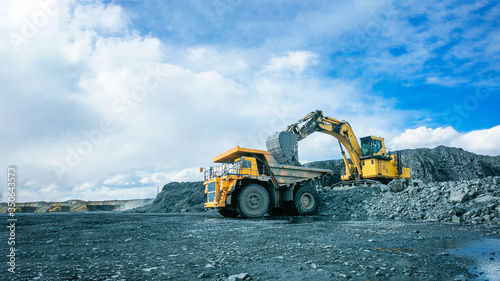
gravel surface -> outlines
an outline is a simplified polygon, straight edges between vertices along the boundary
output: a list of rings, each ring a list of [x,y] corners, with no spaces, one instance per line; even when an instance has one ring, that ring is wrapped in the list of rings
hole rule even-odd
[[[498,226],[486,225],[464,225],[437,223],[419,223],[389,220],[375,221],[348,221],[332,220],[330,216],[272,218],[255,220],[222,218],[211,212],[196,214],[147,214],[112,212],[86,212],[82,213],[34,214],[19,214],[16,232],[17,265],[15,275],[3,270],[0,276],[1,280],[240,280],[483,280],[500,280],[500,230]],[[2,229],[2,237],[6,237],[7,231]]]

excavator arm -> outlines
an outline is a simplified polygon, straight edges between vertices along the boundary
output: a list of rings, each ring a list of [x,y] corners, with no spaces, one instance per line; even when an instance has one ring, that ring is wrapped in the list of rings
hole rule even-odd
[[[359,179],[361,176],[361,164],[360,159],[362,150],[349,123],[329,117],[325,117],[322,111],[318,110],[310,113],[296,123],[289,125],[285,132],[277,133],[267,139],[267,144],[268,149],[278,162],[282,164],[297,165],[298,161],[296,142],[305,138],[315,132],[321,132],[332,136],[338,139],[346,169],[346,176],[350,179]],[[349,163],[342,148],[342,144],[345,147],[353,164]]]
[[[399,152],[395,155],[386,155],[386,150],[383,138],[371,136],[361,138],[361,147],[349,123],[345,121],[341,121],[330,117],[324,116],[322,111],[318,110],[310,113],[296,123],[289,125],[285,131],[276,133],[268,138],[266,143],[268,150],[278,163],[285,165],[301,165],[298,161],[298,142],[315,132],[321,132],[333,136],[338,140],[341,150],[346,172],[345,176],[341,176],[342,180],[352,180],[365,179],[378,180],[384,182],[388,182],[396,178],[410,178],[410,170],[402,165],[403,158]],[[349,163],[344,151],[344,147],[348,153],[352,163]]]

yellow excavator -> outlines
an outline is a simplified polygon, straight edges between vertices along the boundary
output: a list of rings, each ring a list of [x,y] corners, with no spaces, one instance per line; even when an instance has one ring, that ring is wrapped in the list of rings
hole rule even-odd
[[[268,138],[266,143],[268,150],[277,162],[283,165],[301,165],[298,161],[298,142],[315,132],[321,132],[335,137],[339,142],[344,163],[345,163],[345,174],[340,177],[344,181],[374,180],[387,183],[394,179],[410,179],[410,172],[409,168],[403,166],[403,158],[398,151],[394,156],[387,153],[383,138],[371,136],[364,137],[360,139],[361,145],[359,145],[353,130],[348,122],[339,120],[323,115],[322,111],[318,110],[312,112],[297,122],[287,127],[286,131],[276,133]],[[350,157],[350,162],[346,156],[343,147],[345,147]]]

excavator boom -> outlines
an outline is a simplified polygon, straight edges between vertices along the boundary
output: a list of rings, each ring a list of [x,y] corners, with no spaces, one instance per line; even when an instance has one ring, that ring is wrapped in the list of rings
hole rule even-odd
[[[409,179],[409,169],[402,166],[402,160],[398,153],[396,159],[386,155],[386,149],[382,138],[373,136],[361,138],[361,146],[360,146],[352,128],[347,121],[342,121],[323,115],[322,111],[318,110],[310,113],[296,123],[289,125],[285,131],[276,133],[268,138],[266,143],[268,150],[278,163],[285,165],[300,165],[298,158],[298,142],[315,132],[321,132],[335,137],[339,142],[346,169],[346,174],[341,178],[344,180],[356,180],[366,178],[376,179],[381,178],[385,181],[403,177]],[[342,147],[345,147],[352,163],[349,163]],[[366,166],[366,172],[363,172],[363,166]],[[366,160],[371,159],[367,166]]]

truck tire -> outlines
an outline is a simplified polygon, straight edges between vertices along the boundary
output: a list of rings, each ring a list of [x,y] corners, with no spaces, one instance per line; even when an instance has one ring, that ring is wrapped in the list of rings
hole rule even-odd
[[[231,210],[223,208],[218,208],[218,213],[224,217],[235,218],[238,216],[238,212],[234,210]]]
[[[265,188],[258,184],[249,184],[242,189],[238,194],[237,203],[237,211],[240,216],[246,218],[256,218],[264,216],[268,210],[269,206],[270,198],[268,193]]]
[[[320,204],[318,193],[317,195],[316,189],[310,186],[302,186],[296,193],[294,199],[295,210],[297,211],[299,215],[309,216],[310,215],[314,215],[317,211],[319,207],[319,202]]]

